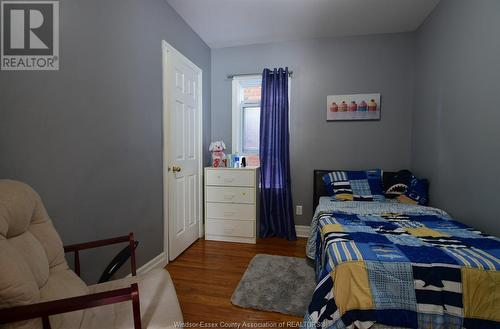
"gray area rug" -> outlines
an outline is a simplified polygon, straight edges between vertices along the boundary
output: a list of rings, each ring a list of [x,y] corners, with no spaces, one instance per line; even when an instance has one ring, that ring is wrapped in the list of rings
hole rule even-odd
[[[247,269],[232,296],[231,301],[233,304],[244,308],[249,308],[267,311],[272,311],[300,317],[305,315],[315,287],[315,278],[314,269],[308,265],[305,258],[300,258],[258,254],[251,261]]]

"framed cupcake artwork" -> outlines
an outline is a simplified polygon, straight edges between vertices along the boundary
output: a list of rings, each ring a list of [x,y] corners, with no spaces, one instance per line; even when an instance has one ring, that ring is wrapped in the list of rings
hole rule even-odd
[[[352,94],[348,95],[331,95],[327,96],[327,121],[341,121],[374,120],[380,120],[381,116],[380,98],[380,94]]]

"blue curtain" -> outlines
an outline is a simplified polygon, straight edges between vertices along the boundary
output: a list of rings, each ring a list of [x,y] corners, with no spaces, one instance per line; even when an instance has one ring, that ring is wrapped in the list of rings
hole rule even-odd
[[[289,114],[288,91],[288,68],[272,70],[264,69],[262,80],[262,90],[260,124],[260,146],[261,184],[260,237],[270,237],[275,236],[295,240],[296,236],[294,223],[291,193],[289,147]]]

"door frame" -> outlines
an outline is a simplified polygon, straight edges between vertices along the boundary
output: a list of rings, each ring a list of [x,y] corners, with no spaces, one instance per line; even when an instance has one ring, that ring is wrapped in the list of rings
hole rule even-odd
[[[169,100],[167,90],[169,83],[167,76],[167,72],[168,54],[174,54],[183,58],[186,62],[198,75],[198,86],[197,90],[198,98],[198,109],[199,114],[198,127],[199,134],[197,144],[198,146],[196,151],[199,159],[198,164],[199,176],[198,189],[199,187],[198,204],[198,211],[199,215],[198,222],[198,238],[202,237],[204,233],[203,220],[203,128],[203,109],[202,86],[202,77],[203,71],[190,60],[164,40],[162,40],[162,94],[163,98],[162,113],[162,141],[163,163],[162,167],[163,185],[163,224],[164,228],[163,233],[164,237],[163,246],[163,252],[166,254],[167,264],[169,260],[169,191],[168,168],[170,161],[170,153],[169,144],[167,138],[170,132]]]

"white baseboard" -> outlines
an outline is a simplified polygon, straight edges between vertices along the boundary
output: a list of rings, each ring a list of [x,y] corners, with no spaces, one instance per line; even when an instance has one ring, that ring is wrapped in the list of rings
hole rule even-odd
[[[154,269],[161,268],[165,267],[166,266],[168,262],[167,260],[167,256],[166,252],[162,252],[162,253],[152,259],[139,268],[137,270],[137,274],[144,274]],[[127,275],[131,277],[131,274]]]
[[[308,238],[309,236],[310,230],[310,226],[306,225],[295,225],[295,228],[297,237],[304,237]]]

